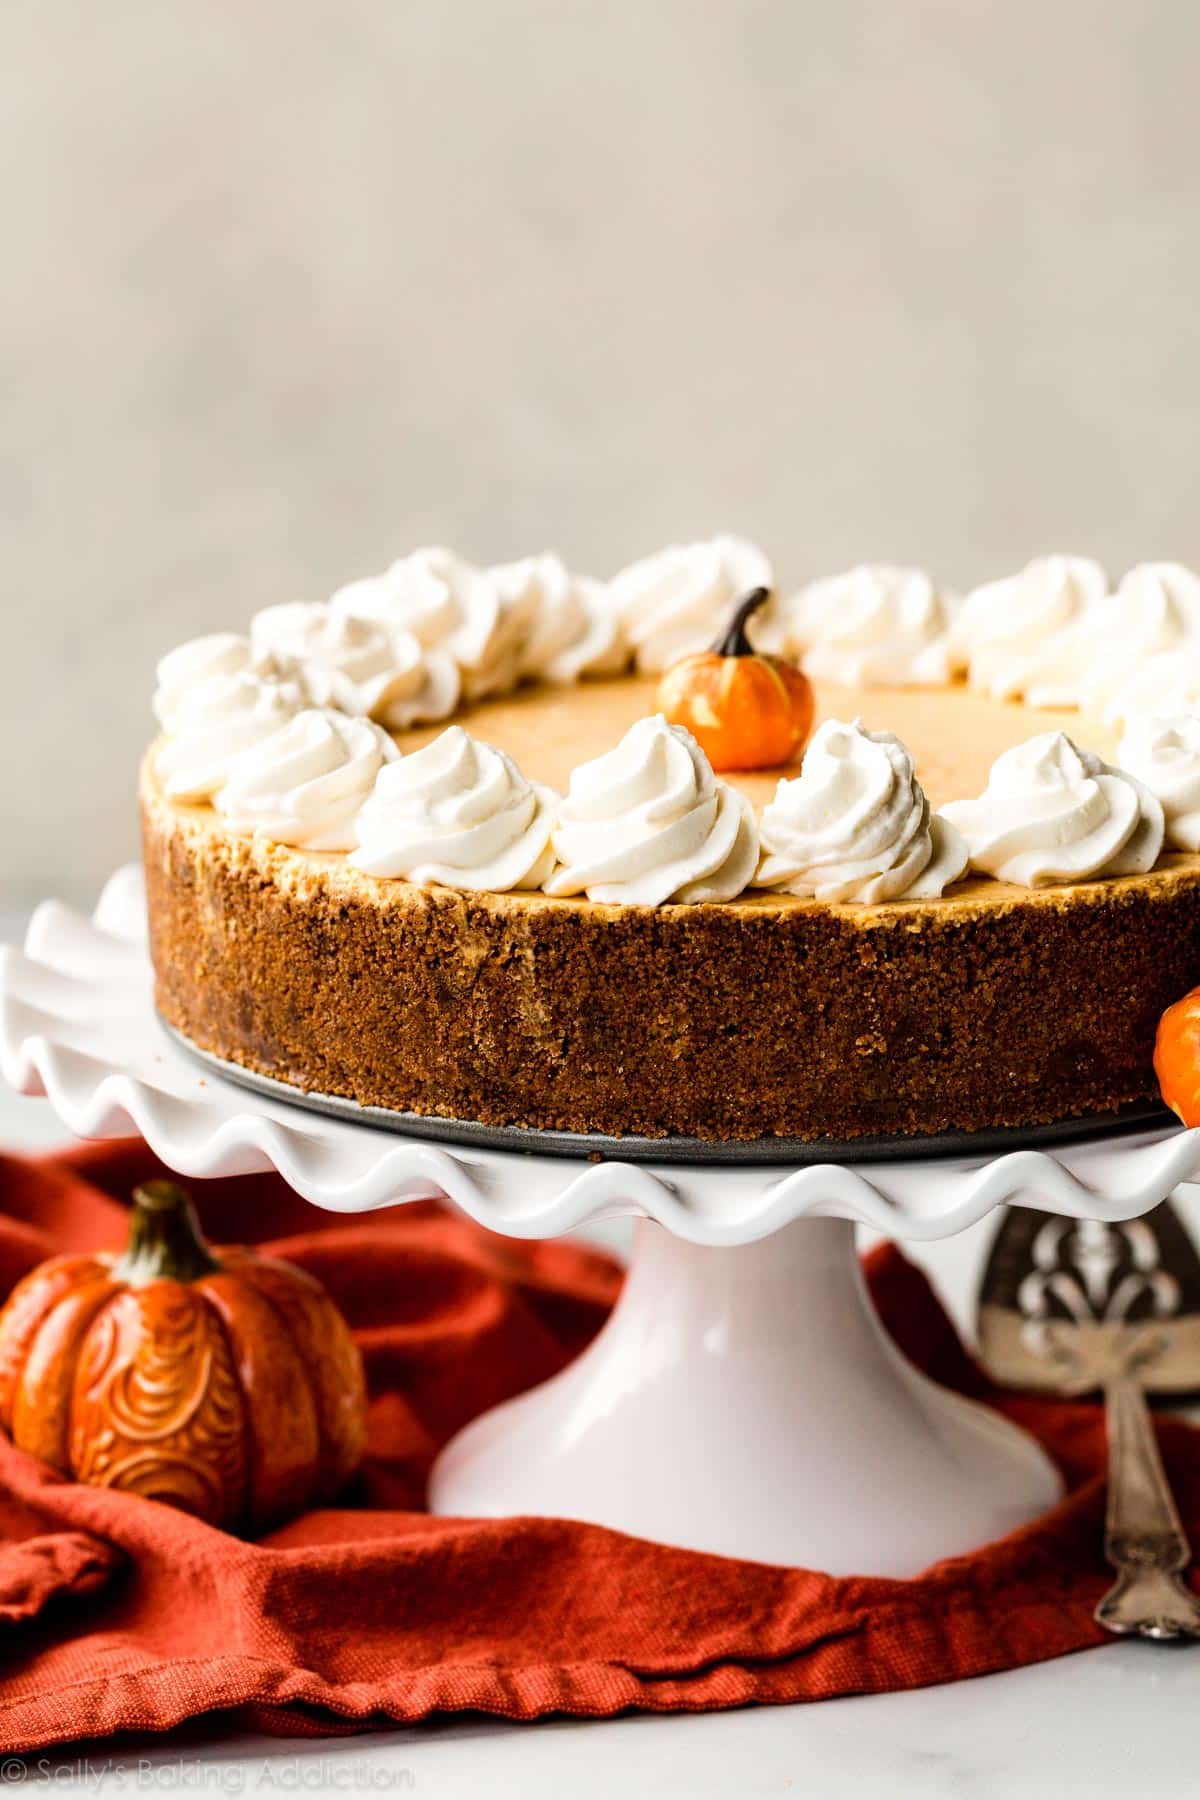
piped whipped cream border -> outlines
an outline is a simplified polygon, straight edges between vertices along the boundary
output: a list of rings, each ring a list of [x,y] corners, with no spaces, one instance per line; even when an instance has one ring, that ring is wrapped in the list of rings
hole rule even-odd
[[[156,764],[168,799],[213,804],[232,824],[280,843],[334,849],[374,876],[498,892],[529,888],[639,905],[725,901],[756,887],[851,905],[936,897],[967,871],[1034,886],[1144,872],[1166,847],[1187,848],[1194,835],[1192,726],[1147,740],[1146,712],[1159,683],[1138,679],[1151,668],[1200,733],[1200,579],[1175,563],[1140,563],[1111,592],[1101,565],[1082,557],[1044,557],[959,599],[916,568],[867,564],[774,599],[760,620],[759,644],[793,656],[817,678],[859,687],[970,684],[995,698],[1063,708],[1097,702],[1126,729],[1116,767],[1059,733],[1041,734],[997,759],[984,794],[932,813],[901,740],[832,719],[820,726],[797,776],[785,777],[759,819],[736,789],[718,780],[691,735],[651,714],[608,753],[573,772],[567,796],[527,781],[510,757],[453,725],[424,750],[402,758],[386,731],[452,718],[462,700],[509,692],[524,680],[560,684],[628,671],[656,672],[715,637],[745,583],[771,584],[771,565],[755,545],[727,536],[672,548],[631,564],[608,584],[575,575],[552,553],[482,569],[443,549],[420,550],[337,592],[329,603],[290,602],[256,615],[246,635],[223,631],[186,642],[160,660],[154,709],[164,733]],[[1188,744],[1185,792],[1178,796],[1181,733]],[[338,718],[378,732],[369,740]]]

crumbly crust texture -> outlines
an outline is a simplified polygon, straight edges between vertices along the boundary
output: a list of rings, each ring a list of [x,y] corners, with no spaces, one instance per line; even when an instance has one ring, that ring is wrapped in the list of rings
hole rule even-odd
[[[159,792],[149,755],[140,785],[150,932],[159,1013],[200,1048],[303,1089],[421,1114],[543,1129],[742,1140],[772,1134],[806,1139],[1031,1125],[1105,1112],[1157,1096],[1151,1056],[1160,1011],[1200,980],[1200,857],[1172,857],[1151,874],[1033,892],[971,881],[945,900],[860,908],[758,894],[726,905],[625,908],[527,895],[472,894],[363,877],[341,858],[297,851],[227,831],[210,808],[174,805]]]

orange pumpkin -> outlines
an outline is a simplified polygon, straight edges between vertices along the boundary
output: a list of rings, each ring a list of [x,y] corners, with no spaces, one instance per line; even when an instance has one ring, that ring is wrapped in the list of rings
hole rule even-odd
[[[777,767],[792,760],[802,749],[812,725],[815,704],[811,683],[801,670],[784,659],[754,650],[746,635],[747,620],[769,599],[769,589],[757,588],[740,601],[723,636],[712,649],[686,656],[666,670],[657,692],[657,707],[671,722],[686,727],[700,743],[715,771],[731,771]]]
[[[125,1253],[53,1257],[18,1283],[0,1314],[0,1422],[18,1446],[83,1483],[118,1488],[165,1502],[228,1529],[255,1530],[336,1496],[361,1460],[365,1434],[365,1392],[361,1360],[344,1320],[321,1286],[298,1267],[244,1248],[209,1250],[186,1192],[171,1181],[153,1180],[136,1191]]]
[[[1157,1033],[1154,1063],[1163,1099],[1188,1127],[1200,1126],[1200,986],[1166,1010],[1162,1016]]]

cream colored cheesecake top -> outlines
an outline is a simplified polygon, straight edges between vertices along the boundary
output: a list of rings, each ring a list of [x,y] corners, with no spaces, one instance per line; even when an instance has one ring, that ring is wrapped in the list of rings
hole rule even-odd
[[[1119,729],[1095,717],[1064,709],[1033,709],[1014,703],[995,703],[962,687],[858,690],[816,683],[816,720],[861,718],[868,730],[890,730],[904,742],[914,758],[917,775],[933,808],[983,793],[992,765],[1001,753],[1041,732],[1061,729],[1111,762],[1116,757]],[[557,690],[532,687],[461,709],[456,718],[472,736],[506,749],[528,779],[566,791],[573,768],[610,750],[634,722],[655,710],[655,679],[633,676]],[[724,775],[760,812],[773,798],[781,774],[795,774],[798,763],[789,769]],[[432,725],[394,734],[403,752],[432,741],[443,727]]]
[[[816,742],[839,753],[745,775],[719,783],[690,733],[658,714],[656,682],[667,661],[698,646],[752,577],[765,596],[771,569],[756,547],[728,536],[675,548],[633,564],[607,585],[575,576],[553,555],[483,570],[442,549],[419,551],[324,602],[285,603],[256,615],[245,637],[222,632],[183,646],[160,663],[155,710],[168,736],[157,765],[168,799],[209,803],[234,826],[290,845],[343,850],[378,877],[503,890],[545,884],[552,896],[583,890],[593,897],[721,903],[752,884],[839,902],[936,897],[965,871],[1032,887],[1149,872],[1163,848],[1165,807],[1172,811],[1172,845],[1191,833],[1176,791],[1176,733],[1156,746],[1149,783],[1117,765],[1130,723],[1129,686],[1163,658],[1183,664],[1200,654],[1200,579],[1172,564],[1139,564],[1111,594],[1101,566],[1077,557],[1044,557],[961,601],[919,571],[875,564],[768,602],[759,615],[766,639],[804,659],[816,681]],[[295,748],[341,744],[339,720],[354,718],[402,758],[424,751],[414,771],[391,769],[379,796],[344,744],[315,796]],[[313,835],[316,800],[325,816],[331,783],[341,810],[330,830]],[[589,771],[601,771],[612,790],[594,818],[596,802]],[[695,792],[676,793],[675,771],[692,766]],[[460,792],[444,771],[476,771]],[[1164,692],[1191,693],[1178,671]],[[521,879],[500,879],[513,860]]]

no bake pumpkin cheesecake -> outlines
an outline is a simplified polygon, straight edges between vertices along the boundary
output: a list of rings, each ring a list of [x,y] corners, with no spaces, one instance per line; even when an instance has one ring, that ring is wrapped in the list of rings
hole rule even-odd
[[[289,620],[290,653],[264,632],[249,676],[240,639],[185,647],[163,666],[158,709],[166,731],[143,762],[141,794],[151,945],[160,1015],[202,1050],[298,1087],[388,1108],[494,1124],[610,1134],[819,1138],[1023,1126],[1094,1115],[1157,1097],[1151,1061],[1158,1014],[1200,978],[1200,856],[1163,844],[1163,806],[1117,767],[1123,727],[1097,689],[1093,711],[1021,704],[1032,693],[1064,698],[1059,676],[1092,595],[1069,569],[1009,592],[1002,613],[976,606],[976,642],[953,638],[960,612],[908,572],[874,571],[852,592],[772,603],[761,637],[849,680],[816,683],[816,721],[848,721],[822,740],[830,785],[806,767],[713,777],[697,747],[655,717],[657,672],[691,647],[762,569],[717,540],[629,570],[612,587],[625,609],[606,614],[599,583],[575,589],[559,564],[494,570],[487,594],[428,554],[415,576]],[[649,805],[663,807],[679,780],[696,784],[682,822],[703,816],[707,847],[726,838],[664,898],[634,866],[614,796],[653,758],[664,773]],[[937,831],[962,848],[925,897],[866,898],[899,890],[874,824],[827,854],[832,806],[852,811],[879,780],[899,781],[927,889]],[[322,733],[335,741],[319,820],[303,816],[304,771]],[[446,794],[458,809],[451,855],[475,858],[468,870],[436,861]],[[1065,879],[1053,860],[1064,833],[1084,847],[1087,878]],[[403,613],[404,653],[382,651],[368,629]],[[633,617],[640,674],[610,674],[630,655]],[[990,678],[963,685],[973,652]],[[871,639],[872,607],[891,622]],[[993,771],[1010,755],[1007,789]]]

